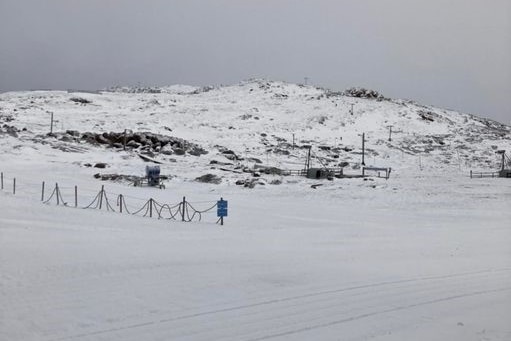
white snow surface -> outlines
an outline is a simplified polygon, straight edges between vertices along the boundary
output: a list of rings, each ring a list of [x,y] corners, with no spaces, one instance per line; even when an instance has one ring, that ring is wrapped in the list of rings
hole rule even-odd
[[[497,170],[499,159],[494,150],[510,148],[509,127],[469,115],[398,100],[379,101],[341,96],[327,96],[326,90],[283,83],[258,80],[208,90],[182,86],[165,87],[160,93],[133,93],[126,89],[98,94],[51,91],[0,93],[0,124],[17,127],[17,134],[0,133],[0,167],[5,185],[0,194],[0,340],[482,340],[511,340],[511,180],[498,178],[469,179],[468,170]],[[183,138],[207,149],[208,155],[156,155],[164,174],[172,175],[164,190],[135,187],[126,182],[99,181],[91,175],[99,172],[143,175],[145,164],[134,152],[47,137],[50,112],[57,120],[54,131],[149,131]],[[251,190],[233,183],[251,176],[235,167],[254,165],[246,158],[259,158],[266,165],[289,169],[301,169],[306,152],[297,145],[310,144],[323,163],[350,162],[344,172],[359,174],[361,132],[367,132],[368,164],[392,167],[391,178],[313,180],[295,176],[261,175],[261,183]],[[197,209],[205,209],[221,197],[229,201],[229,213],[224,226],[217,225],[215,211],[203,214],[201,221],[186,222],[129,215],[95,209],[81,209],[91,202],[103,184],[115,210],[117,194],[123,194],[131,211],[142,206],[149,197],[168,204],[179,203],[184,195]],[[229,148],[244,158],[223,170],[209,163],[212,159],[227,162],[218,146]],[[58,182],[67,206],[41,202],[41,181],[46,183],[45,200]],[[223,177],[220,185],[197,183],[194,178],[209,172]],[[334,158],[332,151],[317,149],[319,145],[351,149]],[[107,162],[106,170],[83,166],[94,162]],[[82,106],[69,100],[78,96],[93,101]],[[387,125],[393,125],[396,132],[389,142]],[[78,209],[74,207],[74,185],[78,188]],[[296,136],[297,148],[289,147],[293,132]],[[350,103],[355,103],[354,115],[349,114]],[[275,148],[288,150],[289,154],[275,152]],[[419,117],[424,111],[433,121]]]

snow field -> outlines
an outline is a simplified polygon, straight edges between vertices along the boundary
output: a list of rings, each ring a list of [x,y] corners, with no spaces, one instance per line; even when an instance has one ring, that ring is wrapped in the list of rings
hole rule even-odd
[[[473,180],[447,176],[434,179],[401,178],[377,183],[379,187],[374,188],[352,182],[344,194],[327,187],[321,191],[302,186],[301,195],[286,192],[286,186],[273,190],[248,191],[228,186],[207,186],[184,182],[181,189],[202,199],[211,196],[211,187],[229,200],[229,215],[223,228],[210,222],[184,223],[129,216],[106,212],[44,205],[29,196],[0,193],[0,229],[1,311],[0,339],[11,340],[213,340],[309,340],[314,337],[324,340],[406,339],[505,340],[511,335],[508,320],[511,297],[511,244],[509,202],[510,184],[500,179]],[[392,199],[393,187],[399,188],[400,192]],[[450,188],[460,188],[460,193],[451,193]],[[433,199],[427,193],[437,193]]]

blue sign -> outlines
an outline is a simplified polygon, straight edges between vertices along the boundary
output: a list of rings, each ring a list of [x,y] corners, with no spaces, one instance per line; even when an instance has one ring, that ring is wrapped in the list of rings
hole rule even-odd
[[[227,209],[219,209],[218,207],[217,212],[217,217],[227,217],[228,215],[228,213]]]
[[[224,200],[221,200],[217,201],[217,207],[223,209],[227,209],[228,207],[228,201]]]
[[[217,200],[217,217],[224,217],[228,216],[228,201],[223,200],[219,200],[218,202]]]

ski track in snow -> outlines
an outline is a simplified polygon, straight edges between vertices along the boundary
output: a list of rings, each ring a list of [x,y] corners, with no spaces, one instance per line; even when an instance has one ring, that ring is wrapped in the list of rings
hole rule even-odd
[[[240,310],[251,310],[257,307],[271,305],[267,310],[261,310],[253,312],[243,312],[237,316],[227,316],[223,318],[232,323],[233,319],[239,319],[234,328],[238,328],[242,324],[254,330],[262,329],[252,325],[259,323],[264,326],[274,321],[279,321],[278,325],[285,325],[282,329],[291,329],[285,331],[248,339],[241,335],[222,335],[221,339],[231,338],[235,340],[243,340],[252,341],[265,340],[299,333],[319,328],[324,328],[374,316],[452,300],[462,299],[468,297],[504,292],[511,290],[511,276],[507,274],[501,278],[494,278],[486,276],[477,280],[476,287],[485,286],[481,281],[496,280],[500,283],[499,288],[473,291],[473,287],[467,286],[462,294],[452,294],[459,290],[448,289],[444,287],[453,283],[442,283],[440,288],[438,281],[455,278],[461,278],[466,285],[473,275],[487,275],[495,273],[511,271],[511,269],[499,269],[457,274],[370,284],[321,292],[312,293],[262,302],[187,315],[136,324],[55,339],[52,341],[86,338],[100,335],[162,324],[167,324],[192,319],[198,319],[208,315],[218,315]],[[311,321],[324,319],[318,312],[332,311],[335,316],[346,314],[357,308],[348,304],[370,308],[374,308],[377,304],[380,309],[346,317],[338,320],[315,324],[310,324]],[[220,328],[211,325],[205,332],[205,341],[220,330],[228,334],[233,327],[226,327]],[[415,301],[420,297],[413,297],[420,293],[424,295],[432,295],[438,298],[405,305],[398,305],[404,302]],[[383,306],[395,306],[384,310],[379,300],[382,295],[391,302],[385,302]],[[202,339],[198,333],[193,334],[182,334],[174,336],[178,339],[185,337],[196,336]],[[346,293],[350,291],[355,291],[347,296],[336,297],[332,294]],[[304,325],[308,325],[294,330],[287,325]],[[296,322],[287,322],[291,316],[301,318]],[[430,281],[435,282],[430,287],[419,282]],[[194,322],[201,325],[212,323],[206,320]],[[405,283],[418,283],[410,287],[397,285]],[[380,288],[376,291],[359,291],[370,288]],[[172,331],[179,329],[179,324],[172,325]],[[502,279],[510,286],[502,287]],[[313,297],[322,297],[310,301],[304,300]],[[290,301],[298,301],[288,305],[282,304]],[[284,311],[280,314],[274,314],[278,310]],[[325,307],[317,303],[328,303]],[[339,305],[343,307],[343,311],[338,310]],[[399,289],[397,293],[392,291]]]

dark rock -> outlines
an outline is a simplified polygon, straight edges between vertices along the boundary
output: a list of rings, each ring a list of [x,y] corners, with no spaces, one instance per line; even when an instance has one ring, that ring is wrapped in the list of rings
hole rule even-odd
[[[96,168],[100,168],[102,169],[107,167],[107,164],[105,163],[97,163],[93,166]]]
[[[208,152],[201,148],[198,148],[196,147],[188,151],[189,154],[195,156],[199,156],[205,154],[209,153]]]
[[[96,135],[95,140],[97,143],[104,144],[110,144],[110,141],[102,135]]]
[[[263,162],[260,159],[252,157],[253,158],[247,158],[246,161],[252,162],[260,164]]]
[[[129,141],[126,145],[128,147],[135,149],[139,148],[141,146],[140,143],[139,143],[134,140]]]
[[[224,154],[225,157],[230,160],[233,161],[239,160],[237,156],[233,154]]]
[[[205,175],[198,177],[195,180],[199,182],[206,183],[220,184],[222,180],[221,178],[216,175],[212,174],[205,174]]]
[[[236,155],[234,151],[230,150],[226,149],[228,150],[222,150],[221,153],[227,155]]]
[[[76,137],[77,137],[81,134],[78,131],[74,130],[66,130],[66,134]]]
[[[179,148],[174,148],[173,150],[176,155],[185,155],[186,153],[187,152],[183,149]]]
[[[78,97],[73,97],[71,98],[70,99],[70,100],[76,103],[85,104],[89,104],[93,102],[89,100],[84,98]]]
[[[285,150],[277,148],[273,150],[274,153],[282,155],[290,155],[290,152],[287,150]]]
[[[226,162],[222,162],[215,160],[211,160],[209,164],[216,164],[218,165],[229,166],[234,164]]]

